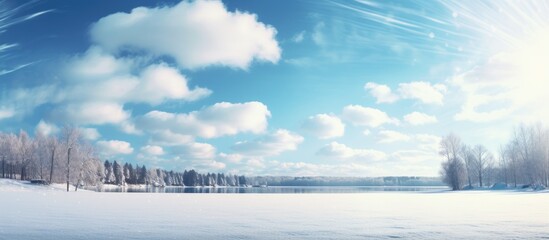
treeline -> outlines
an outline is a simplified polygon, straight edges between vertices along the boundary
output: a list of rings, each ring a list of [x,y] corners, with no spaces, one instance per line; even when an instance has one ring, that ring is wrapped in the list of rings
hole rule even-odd
[[[34,138],[30,137],[26,132],[21,130],[18,134],[8,133],[0,133],[0,156],[1,160],[0,173],[2,178],[8,178],[25,180],[36,179],[41,179],[51,183],[63,183],[68,182],[76,186],[85,185],[94,185],[102,181],[103,169],[103,165],[95,153],[93,146],[88,142],[84,140],[77,128],[71,127],[64,127],[58,136],[47,136],[37,133]]]
[[[414,176],[384,177],[336,177],[320,176],[302,177],[280,176],[258,176],[256,177],[249,177],[247,181],[253,185],[284,186],[439,186],[443,184],[438,177],[418,177]]]
[[[22,130],[17,134],[11,133],[0,133],[0,177],[23,180],[40,179],[52,183],[69,183],[77,188],[81,186],[97,186],[103,184],[114,184],[118,185],[135,184],[144,184],[158,186],[244,186],[248,184],[245,176],[227,175],[220,173],[212,173],[202,174],[193,170],[181,172],[168,171],[154,168],[148,169],[144,166],[134,166],[128,163],[122,165],[117,162],[101,161],[94,149],[93,145],[84,139],[78,128],[67,126],[60,131],[59,136],[46,136],[36,132],[34,139]]]
[[[489,186],[495,183],[501,183],[499,187],[511,186],[516,188],[522,187],[545,188],[549,186],[549,130],[539,124],[528,126],[522,125],[514,130],[512,137],[508,142],[500,147],[497,157],[482,145],[470,146],[462,142],[457,135],[451,134],[443,138],[440,144],[440,153],[444,158],[441,169],[441,176],[443,181],[454,190],[467,189],[477,187]]]
[[[104,163],[104,173],[103,183],[116,185],[137,184],[157,186],[246,186],[249,184],[245,176],[230,175],[226,175],[223,173],[208,173],[202,174],[192,170],[181,172],[169,171],[157,168],[147,169],[145,165],[140,166],[127,163],[122,165],[115,161],[111,163],[107,159]]]

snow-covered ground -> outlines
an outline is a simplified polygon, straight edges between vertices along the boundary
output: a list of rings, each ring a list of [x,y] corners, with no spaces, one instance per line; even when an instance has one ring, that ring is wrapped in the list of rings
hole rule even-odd
[[[51,187],[31,186],[15,181],[0,179],[0,239],[391,239],[396,238],[421,239],[549,239],[549,192],[482,191],[462,192],[380,192],[353,194],[167,194],[145,193],[100,193],[88,191],[64,192],[62,185]]]

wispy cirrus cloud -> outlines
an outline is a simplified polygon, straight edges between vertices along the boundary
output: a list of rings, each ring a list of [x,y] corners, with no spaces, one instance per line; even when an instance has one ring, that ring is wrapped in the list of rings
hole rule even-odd
[[[20,14],[26,10],[32,9],[36,2],[32,1],[25,2],[16,6],[11,6],[7,1],[0,1],[0,35],[7,31],[10,27],[33,19],[48,13],[56,11],[54,9],[50,9],[36,12],[24,15]],[[19,47],[19,43],[0,43],[0,60],[2,63],[2,69],[0,69],[0,76],[14,72],[29,66],[33,64],[33,62],[17,63],[12,66],[9,65],[12,65],[4,60],[9,57],[13,57],[13,53],[9,53],[12,49]]]

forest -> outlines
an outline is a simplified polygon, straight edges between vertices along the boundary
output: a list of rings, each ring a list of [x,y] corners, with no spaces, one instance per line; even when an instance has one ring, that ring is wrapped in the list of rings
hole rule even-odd
[[[546,189],[549,185],[549,129],[545,128],[540,124],[533,125],[521,125],[512,131],[512,137],[507,143],[500,146],[497,157],[483,145],[479,144],[472,146],[463,143],[459,136],[452,134],[445,136],[440,143],[440,154],[444,159],[441,165],[441,176],[443,181],[454,190],[469,189],[480,187],[504,188],[508,187],[521,188]],[[493,186],[496,182],[500,186]]]
[[[122,164],[116,161],[101,161],[92,144],[83,138],[78,128],[65,126],[58,136],[44,136],[39,133],[33,138],[26,132],[22,130],[17,134],[9,133],[0,133],[0,156],[1,160],[0,173],[2,178],[7,178],[25,180],[39,179],[44,180],[48,183],[68,183],[75,186],[75,190],[82,186],[99,186],[103,184],[110,184],[122,186],[129,184],[140,184],[156,186],[247,186],[246,176],[226,175],[222,173],[199,173],[194,170],[180,172],[168,171],[157,168],[148,168],[144,165],[140,166],[127,163]]]

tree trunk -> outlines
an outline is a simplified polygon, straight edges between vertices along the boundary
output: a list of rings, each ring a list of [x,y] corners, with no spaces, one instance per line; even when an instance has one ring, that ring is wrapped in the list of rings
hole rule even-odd
[[[483,186],[482,179],[482,173],[483,172],[479,171],[479,184],[481,188]]]
[[[54,150],[53,148],[52,153],[51,161],[50,172],[49,182],[51,185],[52,181],[54,166],[54,163],[55,149]]]
[[[71,149],[69,146],[68,150],[67,161],[67,174],[66,178],[67,192],[69,192],[70,172],[70,155]]]
[[[3,156],[2,163],[2,178],[5,178],[5,156]]]

